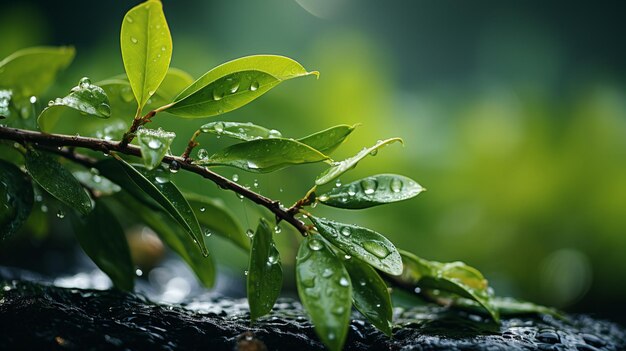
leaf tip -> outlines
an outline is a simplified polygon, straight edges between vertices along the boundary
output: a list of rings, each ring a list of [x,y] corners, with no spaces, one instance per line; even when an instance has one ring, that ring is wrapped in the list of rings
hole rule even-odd
[[[317,78],[315,79],[319,79],[320,75],[320,72],[318,71],[310,71],[312,72],[307,72],[306,76],[307,75],[313,75]]]

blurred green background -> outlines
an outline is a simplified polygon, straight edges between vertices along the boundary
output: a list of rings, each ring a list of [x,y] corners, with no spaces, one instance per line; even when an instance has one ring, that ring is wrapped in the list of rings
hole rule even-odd
[[[258,53],[283,54],[299,61],[308,69],[322,72],[319,80],[308,78],[287,82],[244,108],[222,116],[227,121],[249,121],[283,131],[283,135],[300,137],[336,124],[363,123],[335,155],[336,160],[349,156],[381,139],[396,136],[405,138],[405,147],[392,144],[341,178],[344,183],[374,173],[392,172],[410,176],[429,190],[411,201],[360,211],[348,211],[316,207],[315,213],[373,228],[389,236],[397,245],[430,260],[461,260],[482,270],[499,295],[510,295],[575,311],[587,312],[625,321],[626,269],[626,64],[624,10],[618,1],[580,2],[506,1],[387,1],[363,0],[163,1],[174,42],[173,65],[197,77],[218,64],[240,56]],[[3,3],[0,14],[1,58],[20,48],[36,45],[75,45],[77,58],[48,94],[50,98],[62,96],[84,75],[96,81],[124,72],[119,49],[119,27],[124,13],[137,3],[130,1],[15,1]],[[217,171],[228,176],[237,173],[242,184],[259,183],[259,190],[290,205],[310,187],[322,164],[288,169],[268,175],[253,175],[227,169]],[[255,228],[260,209],[181,171],[177,176],[180,185],[206,195],[222,196],[239,216],[244,227]],[[189,134],[207,120],[183,120],[164,114],[153,123],[178,133],[172,152],[181,153]],[[230,245],[228,250],[213,249],[219,261],[243,271],[246,257]],[[280,237],[284,262],[294,259],[288,249],[297,243],[298,237],[284,225]],[[200,140],[210,152],[227,143],[204,136]]]

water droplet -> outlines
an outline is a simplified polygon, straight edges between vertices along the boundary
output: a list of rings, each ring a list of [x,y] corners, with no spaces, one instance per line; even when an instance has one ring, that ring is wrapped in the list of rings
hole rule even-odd
[[[204,233],[204,234],[206,237],[210,237],[212,234],[212,232],[211,231],[207,229]]]
[[[378,149],[372,149],[374,150],[370,151],[369,155],[372,156],[376,156],[378,152]]]
[[[169,178],[162,176],[156,176],[155,179],[156,182],[160,184],[164,184],[169,182]]]
[[[155,94],[155,91],[151,91],[153,90],[149,91],[148,90],[148,95],[151,96]]]
[[[137,44],[138,42],[137,38],[131,36],[131,37],[130,39],[133,44]]]
[[[132,17],[130,16],[126,16],[126,19],[129,23],[133,23],[134,21]]]
[[[340,306],[338,307],[332,311],[334,313],[332,314],[340,315],[344,313],[345,312],[345,308],[342,306]]]
[[[141,269],[137,268],[135,272],[135,274],[139,277],[141,277],[143,275],[143,271]]]
[[[379,308],[381,307],[381,304],[379,303],[375,305],[378,309]]]
[[[247,167],[250,169],[257,169],[260,167],[257,164],[251,161],[247,161]]]
[[[41,210],[43,213],[47,213],[48,212],[48,208],[47,205],[43,204],[41,206]]]
[[[330,340],[334,340],[336,338],[335,334],[331,332],[331,333],[328,334],[328,339]]]
[[[374,193],[376,190],[378,185],[376,180],[372,179],[365,179],[360,182],[360,184],[363,190],[366,195],[370,195]]]
[[[169,166],[169,171],[172,173],[176,173],[178,172],[180,168],[180,164],[176,161],[172,161]]]
[[[236,93],[238,91],[239,87],[239,83],[235,83],[230,89],[230,93]]]
[[[361,286],[365,286],[366,285],[366,281],[362,280],[359,282],[360,287]]]
[[[340,187],[342,184],[341,180],[339,179],[337,179],[335,183],[335,187]]]
[[[98,105],[96,109],[99,114],[103,116],[110,116],[111,112],[110,106],[108,104],[104,103]]]
[[[246,232],[246,236],[251,239],[254,237],[254,231],[251,229],[247,229]]]
[[[254,179],[253,184],[254,188],[258,188],[259,187],[259,183],[257,179]]]
[[[391,190],[396,193],[401,191],[403,186],[403,182],[399,179],[395,178],[391,180],[390,186]]]
[[[349,260],[353,257],[351,255],[347,254],[345,254],[344,257],[345,260]]]
[[[247,271],[249,270],[245,270],[244,273],[245,276],[247,276],[249,272]]]
[[[239,179],[239,175],[237,174],[233,174],[232,176],[232,180],[235,182],[237,182]]]
[[[206,149],[202,148],[203,149],[199,149],[197,153],[197,157],[201,160],[204,160],[208,158],[208,153]]]
[[[256,91],[259,87],[259,83],[257,81],[253,81],[250,86],[249,89],[251,91]]]
[[[331,277],[333,275],[333,271],[331,269],[327,268],[322,272],[322,277],[327,278]]]
[[[388,249],[380,243],[376,241],[366,241],[362,243],[363,248],[370,253],[381,259],[387,257],[390,253]]]
[[[216,122],[213,127],[216,132],[221,133],[224,131],[224,127],[225,127],[223,123],[221,122]]]
[[[343,236],[347,237],[351,235],[351,231],[349,227],[342,227],[340,231]]]
[[[281,229],[280,225],[276,225],[274,229],[274,231],[277,235],[278,234],[282,232],[282,227]]]
[[[149,140],[148,144],[147,144],[149,148],[155,150],[162,146],[162,142],[160,140],[156,139],[153,139]]]
[[[166,51],[166,47],[164,46],[162,46],[161,49],[161,51]]]
[[[268,136],[270,138],[280,138],[282,137],[282,133],[280,131],[273,129],[269,131]]]
[[[280,258],[279,254],[277,250],[273,244],[270,248],[270,250],[267,263],[269,265],[275,264],[279,262]]]
[[[345,287],[349,286],[349,280],[345,277],[341,277],[339,281],[339,285]]]
[[[318,251],[322,249],[323,249],[324,245],[320,240],[316,239],[310,239],[308,243],[309,248],[314,251]]]
[[[221,93],[216,90],[214,90],[213,93],[213,100],[218,101],[222,99],[223,95],[223,93]]]
[[[29,100],[31,104],[35,104],[37,101],[37,97],[35,96],[31,96]]]
[[[282,192],[284,191],[283,188],[279,188],[279,192],[283,193]]]
[[[65,214],[63,210],[61,209],[60,208],[57,212],[56,216],[60,219],[63,219],[65,216]]]
[[[206,210],[206,208],[205,207],[201,207],[199,210],[201,211],[199,212],[205,212]]]
[[[316,208],[318,206],[318,202],[316,201],[317,202],[313,202],[311,205],[312,208]]]
[[[352,196],[356,195],[357,191],[357,188],[355,184],[354,184],[350,185],[350,186],[348,190],[348,195],[351,196]]]
[[[91,82],[89,78],[88,77],[84,77],[80,79],[79,83],[79,87],[85,89],[83,88],[88,88],[91,84]]]

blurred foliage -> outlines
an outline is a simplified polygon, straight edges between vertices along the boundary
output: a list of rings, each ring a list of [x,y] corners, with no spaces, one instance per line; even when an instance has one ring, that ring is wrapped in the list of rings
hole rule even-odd
[[[566,7],[536,1],[507,4],[485,1],[462,4],[450,1],[431,3],[405,1],[383,5],[375,1],[292,1],[243,2],[190,1],[183,3],[164,1],[176,44],[172,66],[189,68],[194,77],[220,63],[249,53],[264,52],[290,56],[322,74],[319,80],[290,81],[290,88],[279,88],[250,105],[222,117],[229,121],[251,121],[299,138],[331,125],[363,123],[334,157],[341,160],[379,139],[400,135],[407,146],[386,148],[384,163],[369,157],[341,181],[345,183],[365,176],[390,171],[414,178],[429,191],[409,202],[356,212],[342,211],[341,222],[356,222],[385,234],[400,247],[436,261],[462,260],[482,270],[499,295],[511,295],[572,310],[602,313],[623,320],[625,286],[616,282],[626,275],[626,169],[626,63],[619,3],[601,2],[592,6],[568,2]],[[96,81],[124,72],[119,51],[118,20],[135,2],[46,2],[22,1],[3,4],[0,23],[3,44],[0,49],[2,58],[19,48],[45,44],[72,44],[78,49],[75,62],[41,101],[64,96],[79,78],[86,75]],[[237,172],[241,184],[259,183],[260,192],[290,204],[307,191],[322,166],[314,165],[261,175],[219,169],[227,177]],[[194,129],[212,120],[174,120],[163,114],[152,124],[177,133],[172,150],[180,154]],[[227,194],[226,201],[240,217],[243,228],[255,228],[258,208]],[[294,275],[289,272],[297,237],[285,224],[277,243],[284,257],[287,280]],[[178,185],[204,195],[223,194],[217,187],[196,181],[195,175],[177,174]],[[213,248],[218,260],[243,270],[246,264],[244,256]],[[202,147],[212,150],[228,141],[201,136]],[[42,231],[32,219],[26,230],[40,236]],[[51,223],[62,233],[68,226],[55,219]],[[330,209],[316,208],[322,216]],[[219,247],[230,245],[216,240]]]

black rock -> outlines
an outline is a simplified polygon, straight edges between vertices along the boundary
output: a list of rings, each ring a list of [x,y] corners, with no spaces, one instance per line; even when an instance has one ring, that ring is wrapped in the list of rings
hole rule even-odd
[[[248,309],[246,299],[233,299],[205,293],[178,305],[155,304],[141,295],[110,290],[69,289],[39,283],[5,280],[0,283],[0,350],[13,350],[17,349],[38,350],[65,349],[74,350],[319,350],[324,348],[318,340],[299,303],[289,299],[280,299],[270,315],[251,325],[248,316]],[[499,326],[477,316],[434,306],[421,306],[408,309],[396,308],[394,337],[390,339],[375,329],[355,312],[344,350],[626,350],[626,334],[624,329],[612,323],[581,315],[562,321],[549,316],[505,318]]]

